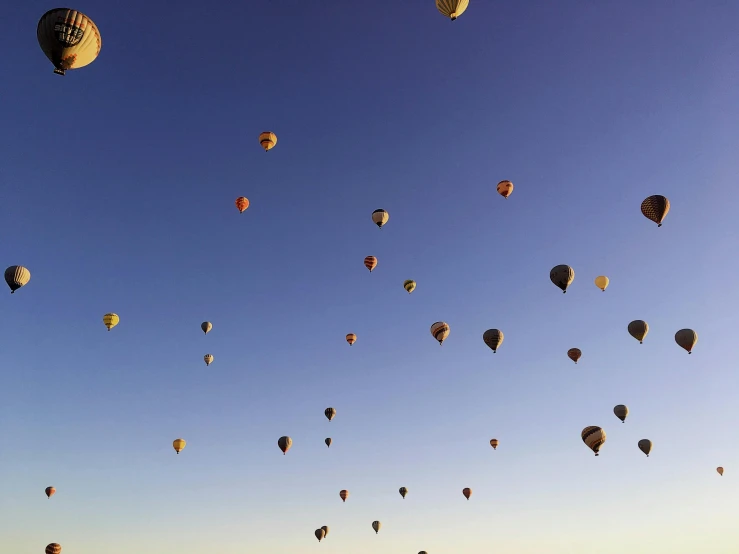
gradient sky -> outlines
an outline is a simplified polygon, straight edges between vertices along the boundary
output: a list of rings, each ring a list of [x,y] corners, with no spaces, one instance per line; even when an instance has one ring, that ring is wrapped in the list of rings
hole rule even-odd
[[[223,2],[87,1],[71,6],[93,17],[103,36],[102,54],[91,66],[57,77],[35,41],[37,19],[53,4],[32,0],[5,5],[0,147],[0,262],[28,266],[32,281],[14,295],[0,294],[0,552],[40,554],[49,542],[61,542],[64,554],[280,554],[290,552],[332,554],[500,554],[735,553],[739,548],[739,487],[737,333],[739,85],[739,3],[728,1],[475,1],[454,24],[444,20],[431,0]],[[651,193],[669,196],[673,207],[660,229],[640,215],[640,202]],[[609,438],[596,459],[579,435],[587,425],[603,426]],[[548,279],[552,266],[573,265],[577,277],[565,296]],[[692,356],[675,345],[673,333],[688,326],[700,335]],[[650,334],[641,347],[625,330],[633,318],[649,321]],[[484,330],[503,329],[506,341],[495,355],[480,340]],[[450,323],[452,333],[441,348],[428,331],[438,319]],[[266,154],[256,138],[264,130],[276,131],[280,143]],[[391,221],[379,231],[369,219],[374,208],[387,208]],[[108,334],[100,318],[110,310],[121,315],[120,325]],[[494,191],[503,178],[517,187],[507,202]],[[624,425],[611,412],[621,402],[632,410]],[[295,441],[286,457],[275,444],[286,433]],[[636,448],[642,437],[655,442],[649,459]],[[244,194],[252,206],[240,216],[232,203]],[[602,273],[612,280],[605,294],[592,283]],[[571,346],[584,351],[577,367],[565,355]],[[361,264],[368,254],[380,259],[372,275]],[[189,443],[178,457],[170,444],[179,436]],[[320,545],[312,535],[323,524],[331,533]],[[419,283],[410,297],[401,286],[407,277]],[[322,415],[327,405],[338,409],[331,424]],[[207,337],[198,328],[204,319],[215,325]],[[351,349],[343,339],[348,331],[359,335]],[[42,490],[50,484],[59,490],[49,501]],[[378,536],[369,527],[376,518],[384,524]],[[343,487],[352,493],[345,505],[338,498]]]

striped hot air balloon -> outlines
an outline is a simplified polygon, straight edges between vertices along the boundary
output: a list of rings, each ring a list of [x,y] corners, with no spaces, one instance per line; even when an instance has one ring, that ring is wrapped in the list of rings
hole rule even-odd
[[[114,313],[108,313],[103,316],[103,322],[106,327],[109,331],[119,323],[120,319],[118,315]]]
[[[404,289],[410,294],[411,293],[415,290],[416,286],[416,282],[413,280],[405,280],[403,284]]]
[[[348,497],[350,494],[348,490],[341,490],[339,494],[340,494],[340,498],[341,498],[344,503]]]
[[[642,344],[649,331],[649,326],[646,321],[640,320],[635,320],[630,322],[627,328],[630,335],[637,340]]]
[[[285,455],[287,451],[291,448],[292,444],[292,439],[288,436],[283,436],[278,439],[278,446],[283,453]]]
[[[627,406],[623,405],[616,405],[613,410],[615,415],[623,422],[625,422],[626,417],[628,416],[629,411]]]
[[[346,335],[346,339],[347,343],[351,346],[352,345],[356,342],[357,338],[357,335],[353,333],[350,333]]]
[[[26,285],[30,281],[31,275],[29,270],[23,266],[16,265],[8,267],[5,271],[4,276],[6,282],[10,289],[12,294],[17,290]]]
[[[504,180],[499,182],[496,188],[497,192],[506,199],[510,196],[514,188],[514,186],[512,182],[508,180]]]
[[[372,221],[379,227],[377,228],[381,228],[386,224],[389,219],[389,215],[387,211],[383,209],[376,209],[372,214]]]
[[[242,213],[248,208],[250,204],[249,200],[246,197],[243,196],[239,197],[235,200],[235,204],[240,213]]]
[[[378,262],[376,257],[374,256],[367,256],[364,260],[364,264],[367,269],[371,272],[372,272],[375,267],[376,267]]]
[[[436,0],[436,6],[439,12],[446,17],[450,18],[452,22],[467,9],[469,4],[469,0]]]
[[[275,147],[277,140],[277,136],[272,132],[264,132],[259,135],[259,141],[261,146],[267,151]]]
[[[595,456],[599,456],[599,451],[606,439],[606,434],[604,430],[597,426],[587,426],[581,433],[581,437],[583,441],[595,454]]]
[[[670,202],[665,196],[659,195],[653,195],[646,198],[641,205],[641,212],[646,218],[658,224],[658,227],[661,227],[664,220],[670,209]]]
[[[678,345],[684,349],[690,354],[692,354],[692,350],[697,342],[698,338],[697,333],[691,329],[680,329],[675,335],[675,340]]]
[[[450,332],[450,328],[448,324],[444,322],[436,322],[431,326],[430,331],[432,335],[439,343],[441,345],[448,336]]]
[[[204,360],[206,364],[206,366],[208,366],[213,362],[214,358],[215,357],[211,354],[208,354],[204,355]]]
[[[491,439],[490,442],[490,444],[494,450],[496,450],[499,443],[498,439]]]
[[[550,280],[566,294],[567,289],[573,281],[575,276],[574,268],[564,264],[554,266],[550,272]]]
[[[489,329],[485,331],[482,337],[484,342],[495,353],[502,343],[504,339],[504,335],[503,332],[497,329]]]

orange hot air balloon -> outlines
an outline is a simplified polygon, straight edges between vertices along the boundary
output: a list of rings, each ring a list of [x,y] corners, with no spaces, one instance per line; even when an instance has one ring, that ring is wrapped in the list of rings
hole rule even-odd
[[[271,149],[276,145],[277,141],[277,136],[272,132],[264,132],[259,135],[259,141],[261,146],[267,151]]]
[[[720,476],[723,476],[724,470],[724,468],[722,467],[717,467],[716,469]]]
[[[60,554],[62,550],[62,548],[60,544],[56,543],[51,543],[45,547],[45,554]]]
[[[346,335],[346,340],[350,346],[354,344],[355,343],[357,339],[357,335],[353,333],[350,333]]]
[[[468,501],[472,493],[472,490],[469,488],[464,488],[462,492]]]
[[[367,256],[364,260],[364,265],[371,273],[373,270],[377,265],[377,258],[374,256]]]
[[[348,490],[341,490],[340,493],[340,498],[341,498],[344,503],[349,496],[349,494],[350,494]]]
[[[45,493],[47,496],[49,498],[55,494],[56,490],[53,486],[52,486],[45,488]]]
[[[514,187],[512,182],[508,180],[504,180],[499,182],[496,188],[497,192],[506,199],[510,196],[512,192]]]
[[[250,204],[249,200],[246,197],[243,196],[239,197],[235,200],[235,204],[240,213],[242,213],[248,208]]]
[[[579,359],[581,358],[582,354],[581,350],[577,348],[573,348],[568,350],[567,355],[572,361],[577,364]]]

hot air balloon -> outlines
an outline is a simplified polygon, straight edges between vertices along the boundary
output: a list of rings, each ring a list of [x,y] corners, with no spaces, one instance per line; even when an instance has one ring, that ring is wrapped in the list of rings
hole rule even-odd
[[[103,322],[109,331],[119,323],[120,319],[118,315],[114,313],[108,313],[103,316]]]
[[[599,455],[599,451],[606,439],[606,434],[604,430],[597,426],[589,426],[584,428],[581,434],[582,441],[595,453],[595,457]]]
[[[647,439],[643,439],[638,441],[638,447],[648,458],[652,448],[652,441]]]
[[[627,406],[623,405],[618,405],[613,408],[613,410],[614,414],[623,422],[625,422],[625,420],[628,415],[629,411]]]
[[[427,552],[425,551],[421,551],[417,554],[427,554]]]
[[[276,145],[277,141],[277,137],[274,133],[270,132],[264,132],[259,135],[259,141],[261,146],[267,151],[271,150]]]
[[[405,487],[400,487],[399,492],[403,499],[405,498],[408,493],[408,489]]]
[[[325,534],[324,536],[327,537],[329,533],[329,527],[324,525],[320,528],[323,530]]]
[[[436,6],[439,12],[446,17],[450,18],[453,21],[467,9],[469,4],[469,0],[436,0]]]
[[[48,545],[47,545],[45,549],[45,554],[60,554],[62,550],[62,548],[60,544],[56,543],[52,543]]]
[[[574,269],[567,265],[557,265],[550,272],[550,280],[559,288],[565,293],[570,284],[573,282],[575,275]]]
[[[332,443],[332,439],[330,438],[326,438],[324,441],[328,448],[329,447],[330,447]]]
[[[5,280],[11,290],[11,294],[28,283],[31,277],[30,271],[26,268],[22,266],[15,265],[7,268],[4,274]]]
[[[485,331],[482,337],[484,342],[495,353],[502,343],[504,339],[504,335],[503,332],[497,329],[489,329]]]
[[[183,438],[178,438],[173,441],[173,447],[175,450],[178,455],[186,446],[186,442]]]
[[[680,329],[675,335],[675,340],[678,345],[684,349],[690,354],[692,353],[692,350],[698,340],[697,333],[691,329]]]
[[[367,256],[364,260],[364,265],[371,273],[373,270],[377,265],[377,258],[374,256]]]
[[[653,195],[646,198],[641,205],[641,212],[646,218],[658,224],[658,227],[661,227],[664,220],[670,209],[670,202],[666,197],[659,195]]]
[[[54,73],[64,75],[66,70],[77,69],[91,64],[98,57],[102,44],[101,35],[96,25],[86,16],[80,12],[66,8],[56,8],[48,11],[42,16],[37,25],[37,38],[39,45],[46,56],[54,66]]]
[[[389,215],[387,211],[383,209],[376,209],[372,214],[372,221],[380,228],[386,224],[389,219]]]
[[[472,493],[472,490],[469,488],[464,488],[462,492],[468,501]]]
[[[508,180],[504,180],[499,182],[496,188],[497,192],[506,199],[510,196],[513,190],[514,186],[512,182]]]
[[[348,497],[350,494],[348,490],[341,490],[340,493],[340,498],[341,498],[344,503]]]
[[[411,293],[415,290],[416,286],[416,282],[412,280],[405,280],[403,284],[404,289],[410,294]]]
[[[324,413],[328,420],[330,421],[334,418],[336,414],[336,410],[332,407],[330,407],[325,409]]]
[[[316,529],[314,533],[319,542],[325,537],[325,531],[321,528],[317,529]]]
[[[206,334],[213,329],[211,328],[213,327],[211,323],[207,321],[201,323],[201,328],[204,333],[205,334]]]
[[[627,329],[630,335],[637,340],[642,344],[644,339],[647,335],[649,331],[649,326],[646,321],[640,320],[635,320],[630,322]]]
[[[595,278],[595,285],[603,291],[605,291],[609,284],[609,278],[606,276],[599,276]]]
[[[204,360],[206,364],[206,366],[208,366],[213,362],[214,358],[215,357],[211,354],[208,354],[204,355]]]
[[[444,322],[436,322],[431,326],[430,331],[432,335],[439,343],[441,345],[448,336],[450,332],[450,328],[448,324]]]
[[[278,439],[278,447],[280,448],[284,455],[285,455],[287,451],[291,448],[292,444],[292,439],[288,436],[283,436]]]
[[[45,493],[47,496],[49,498],[55,494],[56,490],[53,486],[50,486],[45,489]]]
[[[717,467],[716,469],[720,476],[723,476],[724,470],[724,468],[722,467]]]
[[[250,204],[249,200],[246,197],[243,196],[239,197],[235,200],[235,204],[240,213],[242,213],[248,208]]]
[[[577,364],[579,359],[581,358],[582,354],[581,350],[576,348],[572,348],[567,351],[567,356]]]
[[[374,531],[375,529],[376,534],[380,532],[379,531],[381,528],[381,522],[377,521],[373,521],[372,523],[372,527]]]
[[[496,450],[499,443],[498,439],[491,439],[490,441],[490,445],[492,446],[494,450]]]
[[[354,341],[355,343],[357,339],[357,335],[353,333],[350,333],[346,335],[346,340],[350,346],[354,344]]]

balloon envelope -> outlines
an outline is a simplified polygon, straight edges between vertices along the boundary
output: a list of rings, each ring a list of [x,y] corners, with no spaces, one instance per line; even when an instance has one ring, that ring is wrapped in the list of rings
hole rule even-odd
[[[385,224],[386,224],[389,219],[389,215],[387,211],[383,209],[376,209],[372,214],[372,221],[380,228]]]
[[[562,264],[554,267],[550,272],[550,280],[559,288],[565,293],[572,282],[573,282],[575,275],[574,269],[567,265]]]
[[[615,415],[623,422],[625,422],[626,417],[628,416],[629,411],[627,406],[623,405],[616,405],[613,410]]]
[[[677,344],[691,354],[694,347],[698,340],[697,333],[691,329],[683,329],[678,331],[675,335],[675,340]]]
[[[45,493],[47,496],[49,498],[55,494],[56,490],[53,486],[52,486],[45,488]]]
[[[67,70],[80,68],[91,64],[99,55],[102,44],[101,35],[95,23],[84,14],[78,11],[66,8],[56,8],[48,11],[42,16],[37,25],[37,38],[39,45],[46,56],[54,66],[54,73],[64,75]]]
[[[652,441],[647,439],[643,439],[638,442],[638,448],[648,457],[652,449]]]
[[[103,322],[109,331],[119,323],[120,319],[118,315],[114,313],[108,313],[103,316]]]
[[[661,227],[664,220],[670,209],[670,203],[668,199],[661,195],[653,195],[646,198],[641,205],[641,212],[646,218],[658,224],[658,227]]]
[[[415,290],[416,286],[416,282],[412,280],[405,280],[403,284],[404,289],[410,294],[411,293]]]
[[[23,266],[16,265],[8,267],[5,271],[4,276],[6,282],[10,289],[12,294],[17,290],[25,285],[30,281],[31,275],[29,270]]]
[[[453,21],[463,13],[468,8],[469,0],[436,0],[436,6],[438,11],[444,16],[449,18]]]
[[[292,439],[288,436],[283,436],[278,439],[278,446],[284,454],[291,448],[292,444]]]
[[[581,433],[581,437],[583,441],[595,454],[595,456],[599,456],[599,451],[606,439],[606,434],[604,430],[597,426],[587,426]]]
[[[211,323],[206,321],[206,322],[201,323],[201,330],[206,334],[210,331],[211,331],[213,326],[212,325]]]
[[[183,438],[178,438],[173,441],[173,447],[175,450],[178,455],[186,446],[186,442]]]
[[[504,335],[503,332],[497,329],[489,329],[485,331],[482,337],[485,344],[495,353],[502,343],[504,339]]]
[[[512,192],[514,187],[512,182],[508,180],[504,180],[499,182],[496,188],[497,192],[506,199],[510,196]]]
[[[605,291],[609,284],[609,278],[605,276],[599,276],[595,278],[595,285],[603,291]]]
[[[637,340],[642,344],[644,339],[647,335],[649,331],[649,326],[646,321],[640,320],[635,320],[630,322],[627,328],[630,335]]]
[[[264,132],[259,135],[259,141],[261,146],[267,151],[271,149],[276,145],[277,141],[277,136],[272,132]]]
[[[430,331],[432,335],[439,343],[441,345],[448,336],[450,332],[450,328],[448,324],[444,322],[436,322],[431,326]]]

